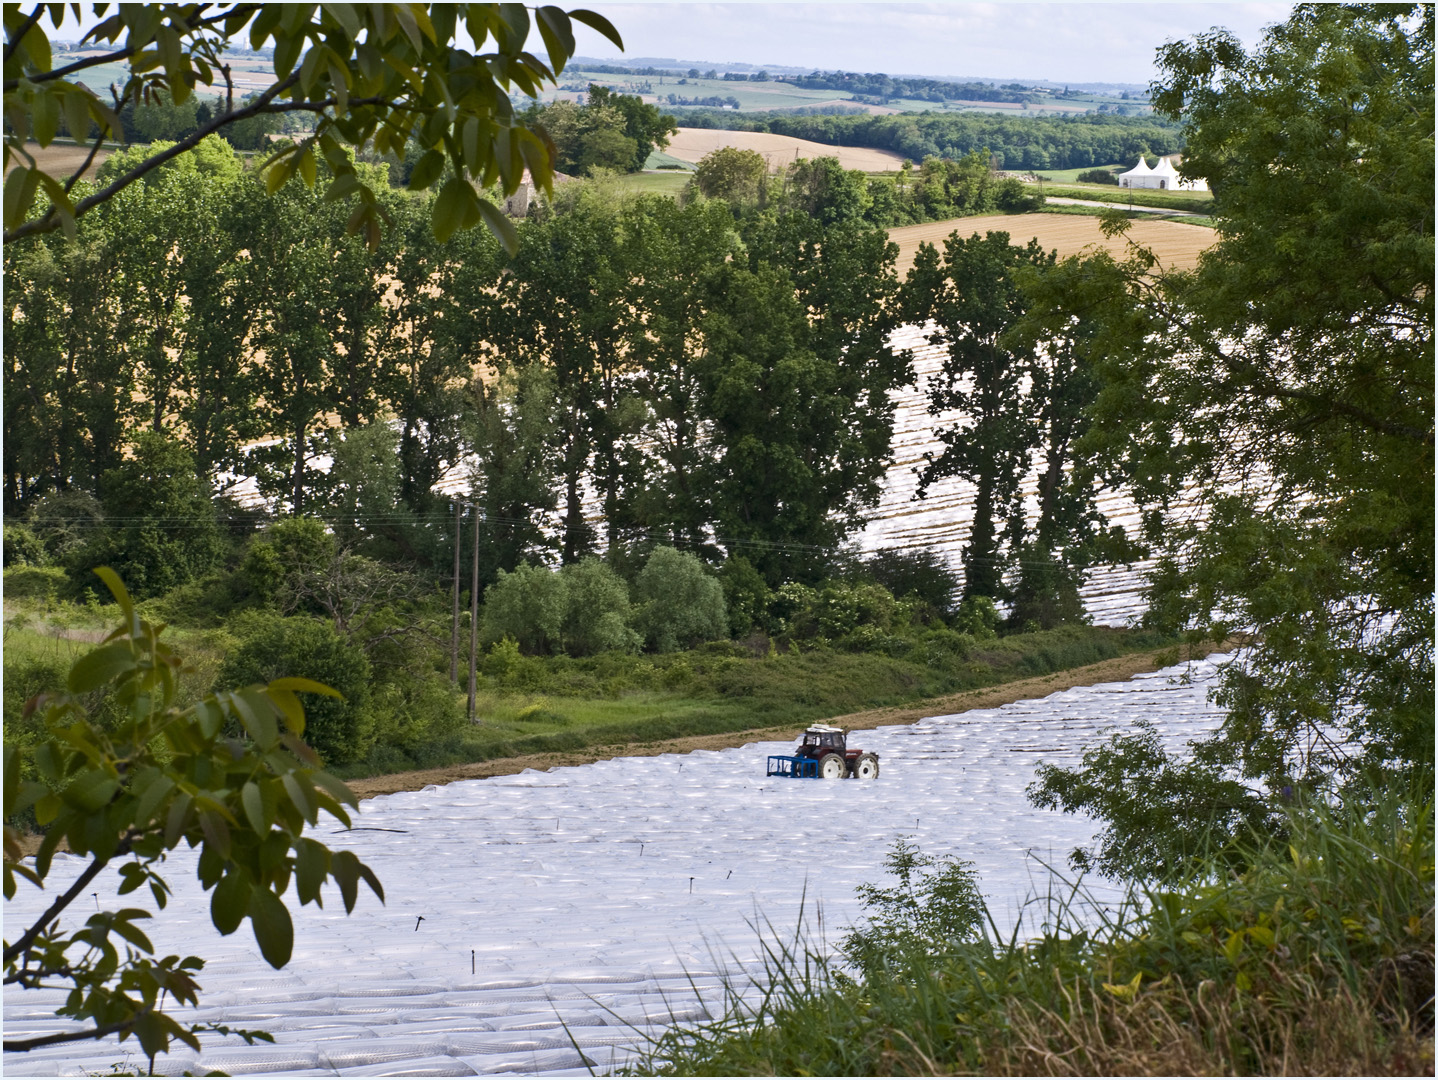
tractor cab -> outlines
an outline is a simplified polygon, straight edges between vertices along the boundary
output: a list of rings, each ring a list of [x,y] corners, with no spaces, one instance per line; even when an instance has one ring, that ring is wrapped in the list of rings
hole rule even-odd
[[[846,744],[844,729],[829,725],[815,725],[804,732],[797,753],[817,758],[826,752],[845,754]]]

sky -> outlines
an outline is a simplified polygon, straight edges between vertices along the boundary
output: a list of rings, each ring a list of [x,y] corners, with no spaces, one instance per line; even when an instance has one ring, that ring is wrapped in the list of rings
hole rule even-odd
[[[692,3],[673,0],[617,4],[592,1],[585,5],[611,19],[625,41],[624,56],[797,66],[895,74],[1146,84],[1157,74],[1152,63],[1157,46],[1221,25],[1252,48],[1265,26],[1285,20],[1294,5],[1286,3],[933,3],[868,3],[828,0],[824,3]],[[608,58],[621,54],[597,33],[576,27],[579,55]]]

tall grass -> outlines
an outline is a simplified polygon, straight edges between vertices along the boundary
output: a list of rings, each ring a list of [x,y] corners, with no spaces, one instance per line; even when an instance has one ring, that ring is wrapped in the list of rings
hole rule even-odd
[[[948,936],[941,956],[926,950],[855,980],[826,951],[797,938],[768,945],[766,971],[753,987],[733,987],[724,1013],[709,1023],[670,1032],[653,1045],[636,1071],[684,1075],[1416,1075],[1433,1073],[1434,835],[1432,792],[1388,796],[1376,805],[1338,808],[1306,807],[1291,811],[1286,841],[1248,844],[1236,873],[1231,858],[1211,858],[1186,879],[1160,887],[1130,886],[1125,902],[1109,913],[1060,881],[1030,909],[1044,930],[1028,939],[1021,928],[1003,936],[987,917],[977,941]]]

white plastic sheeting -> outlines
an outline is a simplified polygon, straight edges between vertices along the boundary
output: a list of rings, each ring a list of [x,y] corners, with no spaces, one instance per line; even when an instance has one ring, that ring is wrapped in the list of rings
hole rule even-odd
[[[200,1009],[183,1011],[183,1019],[270,1030],[274,1047],[206,1035],[201,1055],[182,1049],[157,1063],[161,1071],[337,1075],[464,1075],[508,1072],[553,1073],[612,1065],[648,1033],[698,1016],[722,999],[722,977],[740,983],[761,972],[758,924],[791,935],[803,911],[815,941],[837,942],[859,915],[854,886],[883,880],[883,859],[897,837],[911,837],[925,852],[971,859],[998,921],[1013,921],[1025,897],[1048,890],[1046,864],[1063,869],[1068,852],[1092,836],[1089,822],[1031,807],[1023,795],[1038,762],[1069,763],[1107,727],[1149,719],[1175,747],[1213,727],[1219,715],[1205,697],[1215,664],[1207,661],[1115,683],[1067,690],[1043,699],[854,734],[855,744],[881,753],[882,775],[872,782],[767,779],[764,758],[793,744],[764,743],[718,752],[615,759],[586,766],[450,784],[366,801],[351,833],[324,826],[320,839],[356,851],[382,877],[388,902],[381,906],[366,890],[349,918],[332,890],[325,910],[305,908],[297,915],[294,960],[278,973],[262,962],[247,925],[227,939],[214,932],[189,852],[176,853],[165,869],[177,895],[152,926],[158,951],[206,956]],[[4,1056],[6,1076],[105,1072],[138,1052],[107,1039]],[[53,1015],[60,992],[6,992],[3,1008],[7,1039],[70,1029]],[[6,912],[9,933],[41,910],[45,896],[24,885]],[[55,895],[82,864],[60,855],[47,894]]]

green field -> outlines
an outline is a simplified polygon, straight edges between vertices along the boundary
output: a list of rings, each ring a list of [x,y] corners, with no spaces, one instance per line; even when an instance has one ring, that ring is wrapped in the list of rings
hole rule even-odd
[[[688,183],[691,173],[676,170],[659,172],[649,171],[626,174],[616,177],[616,181],[619,187],[626,191],[642,193],[655,193],[676,196]]]
[[[1194,192],[1120,188],[1109,185],[1052,185],[1044,183],[1042,192],[1049,197],[1079,198],[1119,205],[1136,205],[1178,210],[1188,210],[1201,213],[1211,210],[1213,203],[1212,192],[1202,191]]]
[[[790,109],[848,99],[849,95],[842,91],[801,89],[787,83],[773,82],[756,83],[699,78],[681,81],[679,76],[631,76],[586,72],[582,69],[567,69],[561,79],[562,86],[591,82],[606,86],[627,94],[638,94],[663,108],[670,107],[667,98],[670,93],[684,98],[709,97],[733,97],[738,100],[742,111],[759,111],[775,109]],[[543,96],[546,101],[566,94],[562,91],[548,91]]]

